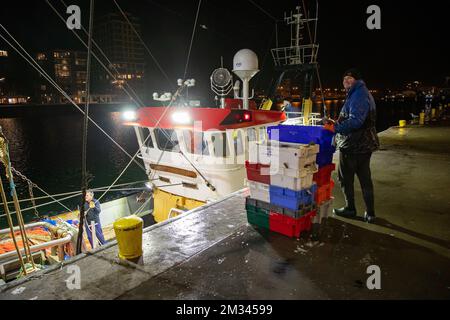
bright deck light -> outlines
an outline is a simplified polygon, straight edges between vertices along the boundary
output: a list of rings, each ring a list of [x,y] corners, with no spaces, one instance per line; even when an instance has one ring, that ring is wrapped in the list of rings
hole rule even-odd
[[[191,122],[191,118],[188,112],[174,112],[171,117],[174,123],[182,125],[190,124]]]
[[[135,121],[137,119],[137,115],[135,111],[129,110],[128,111],[124,111],[122,115],[124,120],[129,121]]]

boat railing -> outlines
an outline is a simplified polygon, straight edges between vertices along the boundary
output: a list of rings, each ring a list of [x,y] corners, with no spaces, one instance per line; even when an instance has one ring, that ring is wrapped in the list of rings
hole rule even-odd
[[[317,62],[317,57],[319,45],[311,44],[310,45],[292,46],[288,47],[276,48],[272,49],[271,51],[274,62],[276,67],[292,65],[311,64]]]
[[[304,116],[302,112],[285,112],[286,115],[288,119],[282,124],[287,125],[304,125],[317,126],[320,121],[322,121],[321,114],[319,113],[311,113],[307,116]]]
[[[48,241],[43,243],[30,246],[30,250],[32,253],[43,250],[51,248],[56,246],[60,246],[65,244],[71,242],[75,235],[70,232],[65,232],[64,237]],[[0,261],[4,261],[12,258],[17,257],[17,251],[13,250],[2,254],[0,254]],[[44,227],[51,228],[52,226],[51,224],[44,222],[39,222],[30,224],[24,226],[25,229],[29,229],[37,227]],[[10,233],[10,229],[4,229],[0,231],[0,235],[2,235]],[[21,254],[25,254],[24,248],[20,249]],[[19,227],[15,227],[13,232],[19,231]]]

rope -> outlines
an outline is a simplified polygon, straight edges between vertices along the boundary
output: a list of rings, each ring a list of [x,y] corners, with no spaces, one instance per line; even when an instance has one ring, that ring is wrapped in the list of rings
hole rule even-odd
[[[152,197],[153,196],[149,197],[150,198],[146,200],[141,207],[137,210],[135,214],[137,215],[142,212],[142,211],[145,206],[152,198]]]
[[[113,182],[107,189],[98,199],[99,202],[106,194],[106,193],[110,191],[110,190],[115,184],[122,176],[126,171],[131,164],[135,158],[139,153],[142,146],[145,145],[145,144],[150,136],[149,134],[146,139],[145,139],[132,158],[125,167],[122,171]]]
[[[53,198],[53,200],[57,200],[54,197],[72,195],[76,194],[80,194],[80,191],[74,191],[63,193],[50,195],[40,188],[40,187],[33,183],[33,186],[38,189],[44,193],[48,194],[47,196],[35,197],[34,196],[34,200],[40,200],[49,198]],[[110,192],[125,191],[142,190],[142,188],[128,188],[124,189],[111,189]],[[142,180],[144,181],[139,181],[115,185],[116,187],[128,185],[148,182],[148,180]],[[104,191],[109,186],[103,186],[105,187],[101,187],[90,189],[93,191]],[[18,201],[20,202],[28,202],[32,201],[31,197],[30,199],[24,199]],[[11,201],[7,203],[8,205],[14,203]],[[62,205],[63,206],[69,211],[72,210]],[[4,203],[0,203],[1,206]],[[13,171],[15,170],[12,166]],[[19,174],[21,173],[17,171]],[[17,172],[16,175],[18,175]]]
[[[23,58],[36,70],[48,81],[72,104],[84,115],[85,112],[70,98],[67,94],[42,68],[29,54],[11,34],[7,30],[1,23],[0,26],[14,41],[24,52],[29,58],[29,59],[24,56],[15,46],[2,35],[0,33],[0,37],[9,45]],[[92,118],[88,117],[89,121],[90,121],[110,140],[122,151],[130,158],[133,157],[119,144],[99,125],[95,122]],[[139,162],[135,161],[138,166],[145,171],[145,169]]]
[[[195,19],[191,37],[190,44],[187,57],[184,73],[183,80],[187,79],[186,78],[188,68],[190,57],[192,47],[194,38],[196,31],[197,24],[200,10],[202,0],[199,0]]]

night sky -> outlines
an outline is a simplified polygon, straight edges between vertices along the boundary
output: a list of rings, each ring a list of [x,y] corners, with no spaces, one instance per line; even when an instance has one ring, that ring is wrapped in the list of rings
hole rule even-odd
[[[442,86],[446,76],[450,76],[449,51],[449,28],[446,1],[330,1],[320,0],[320,16],[318,38],[320,45],[319,59],[321,76],[324,86],[340,86],[342,73],[349,67],[355,66],[361,70],[370,88],[401,88],[407,81],[420,80],[428,84]],[[224,56],[224,66],[232,70],[232,58],[235,52],[243,48],[250,48],[258,54],[260,65],[263,70],[250,84],[261,90],[268,87],[273,65],[269,51],[275,44],[275,18],[282,20],[284,12],[292,10],[303,1],[281,1],[253,0],[262,8],[269,13],[271,17],[247,0],[235,1],[203,0],[189,66],[188,77],[196,78],[201,90],[209,88],[209,77],[212,70],[220,66],[220,57]],[[173,83],[183,75],[193,25],[198,4],[198,0],[173,1],[151,0],[119,0],[120,7],[141,19],[142,37],[171,79]],[[24,2],[3,0],[0,21],[30,52],[57,48],[83,49],[79,42],[43,0],[37,0]],[[146,52],[148,84],[152,91],[168,89],[167,82]],[[366,8],[372,4],[380,5],[382,13],[382,30],[371,31],[366,28]],[[110,12],[118,12],[112,0],[96,0],[95,16]],[[82,10],[83,25],[87,26],[89,1],[65,0],[67,4],[79,4]],[[289,31],[281,20],[278,24],[280,43],[288,45],[285,39]],[[35,72],[21,61],[18,73]],[[316,1],[304,0],[309,10],[314,10]],[[53,4],[64,14],[63,6],[59,0],[52,0]],[[12,51],[0,38],[0,47]]]

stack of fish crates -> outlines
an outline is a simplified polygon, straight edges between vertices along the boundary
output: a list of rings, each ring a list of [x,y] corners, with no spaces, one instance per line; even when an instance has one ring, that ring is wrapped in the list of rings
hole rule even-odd
[[[310,230],[313,222],[324,208],[326,194],[318,193],[319,184],[325,190],[323,180],[330,168],[329,164],[325,165],[327,161],[331,162],[334,151],[331,146],[331,139],[323,139],[329,136],[319,127],[278,126],[268,129],[270,141],[265,145],[258,145],[256,161],[246,163],[247,176],[250,189],[250,196],[246,201],[247,218],[249,223],[291,237],[299,237],[301,232]],[[319,128],[324,137],[318,139],[311,139]],[[298,134],[298,130],[303,131],[314,130],[313,134]],[[274,129],[278,129],[277,134],[272,134]],[[324,169],[320,170],[318,160]],[[321,206],[317,208],[318,200]],[[327,201],[331,199],[331,195]]]
[[[323,219],[328,217],[331,213],[333,201],[332,193],[334,186],[334,182],[331,177],[332,173],[335,169],[333,162],[333,156],[336,150],[333,144],[334,133],[320,126],[284,126],[283,125],[268,128],[269,139],[279,138],[278,141],[305,144],[316,144],[320,146],[320,150],[315,161],[318,167],[318,171],[314,173],[313,180],[316,186],[314,201],[316,208],[316,214],[313,223],[321,223]]]

